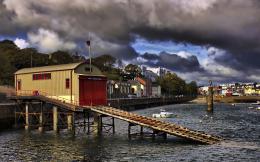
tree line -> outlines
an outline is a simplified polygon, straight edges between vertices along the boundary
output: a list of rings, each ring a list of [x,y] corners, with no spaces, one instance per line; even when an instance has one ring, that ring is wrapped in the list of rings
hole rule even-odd
[[[14,73],[18,70],[23,68],[34,67],[63,64],[78,62],[83,61],[88,61],[86,58],[77,54],[71,54],[65,51],[57,51],[47,54],[38,52],[35,48],[29,48],[21,49],[17,47],[13,41],[8,40],[4,40],[0,42],[0,61],[1,59],[0,68],[0,85],[14,85]],[[121,60],[115,58],[110,55],[101,55],[103,56],[96,57],[92,59],[92,63],[99,68],[108,79],[115,80],[131,80],[138,76],[143,77],[141,73],[141,68],[137,65],[129,64],[123,68],[123,65]],[[195,81],[187,83],[182,79],[175,74],[169,73],[162,77],[158,77],[156,81],[157,84],[161,85],[163,95],[197,95],[197,85]]]

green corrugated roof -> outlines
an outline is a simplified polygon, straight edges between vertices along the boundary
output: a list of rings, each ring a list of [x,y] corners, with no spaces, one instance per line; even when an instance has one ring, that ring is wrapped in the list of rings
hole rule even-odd
[[[21,69],[15,72],[15,74],[19,74],[32,73],[44,72],[64,70],[69,70],[77,68],[78,66],[84,63],[85,62],[81,62],[77,63],[65,64],[58,65],[44,66],[40,67],[26,68]]]

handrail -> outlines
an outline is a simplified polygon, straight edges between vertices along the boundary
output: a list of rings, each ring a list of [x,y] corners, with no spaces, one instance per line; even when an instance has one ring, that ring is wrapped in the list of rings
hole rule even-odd
[[[35,90],[18,90],[20,91],[16,91],[16,95],[19,96],[42,96],[52,99],[58,100],[66,103],[71,104],[75,106],[79,106],[79,102],[74,100],[69,99],[55,95],[53,95],[49,93],[41,91]]]

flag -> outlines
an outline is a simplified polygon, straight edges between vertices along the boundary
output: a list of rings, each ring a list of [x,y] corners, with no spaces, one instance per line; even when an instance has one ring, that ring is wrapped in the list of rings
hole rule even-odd
[[[89,47],[90,45],[90,40],[86,41],[86,43]]]

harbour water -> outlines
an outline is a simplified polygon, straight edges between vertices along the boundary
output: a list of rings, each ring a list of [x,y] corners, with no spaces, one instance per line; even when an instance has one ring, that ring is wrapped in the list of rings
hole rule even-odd
[[[158,113],[162,108],[177,115],[173,118],[161,119],[179,124],[192,129],[203,131],[210,134],[214,134],[222,137],[226,140],[218,144],[210,145],[203,145],[184,140],[170,135],[166,140],[162,138],[158,137],[154,140],[150,138],[136,138],[128,139],[127,132],[127,123],[116,119],[116,134],[104,134],[100,136],[87,135],[79,131],[75,137],[65,132],[55,135],[51,130],[41,134],[36,130],[28,132],[21,130],[6,130],[0,132],[0,161],[92,161],[161,161],[239,161],[260,161],[260,111],[255,109],[249,109],[250,104],[238,104],[234,106],[226,104],[219,104],[215,105],[215,109],[213,114],[207,114],[206,109],[206,105],[190,104],[178,104],[152,108],[135,111],[135,113],[141,114],[146,116],[150,116],[154,113]]]

